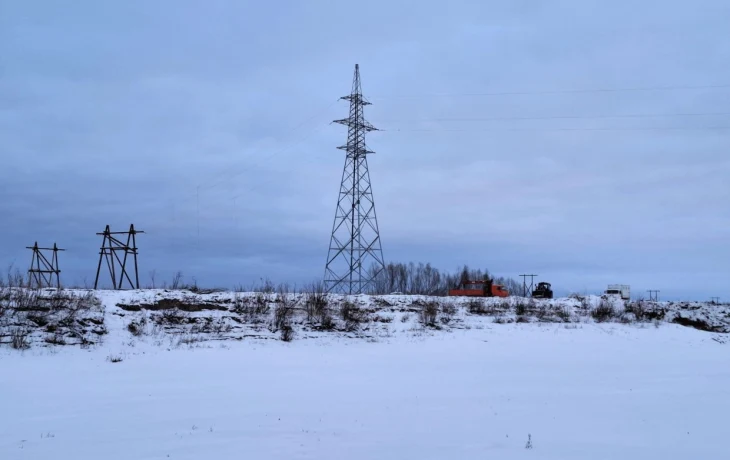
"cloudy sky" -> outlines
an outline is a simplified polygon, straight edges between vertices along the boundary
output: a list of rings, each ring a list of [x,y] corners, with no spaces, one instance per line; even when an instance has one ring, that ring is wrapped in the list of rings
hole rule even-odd
[[[93,283],[103,227],[124,231],[131,223],[147,233],[139,236],[141,280],[148,285],[150,271],[156,270],[158,283],[179,270],[202,285],[248,285],[262,278],[300,284],[322,276],[344,157],[345,128],[330,121],[347,116],[347,103],[337,99],[349,92],[355,62],[360,64],[369,121],[383,130],[369,135],[368,144],[376,153],[369,160],[385,258],[390,261],[424,261],[450,271],[464,263],[510,277],[532,272],[553,283],[559,293],[601,291],[609,282],[630,284],[635,295],[660,288],[662,298],[730,298],[730,76],[729,3],[725,1],[379,1],[360,3],[336,1],[30,1],[0,0],[0,263],[27,269],[32,242],[64,246],[61,262],[65,284]]]

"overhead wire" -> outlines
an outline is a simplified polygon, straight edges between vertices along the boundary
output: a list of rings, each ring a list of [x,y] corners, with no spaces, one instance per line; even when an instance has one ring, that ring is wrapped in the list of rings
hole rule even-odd
[[[580,131],[584,130],[591,131],[633,130],[670,130],[693,129],[729,129],[730,126],[719,126],[715,127],[701,127],[697,128],[681,127],[652,127],[630,128],[569,128],[525,129],[508,129],[505,131],[523,131],[544,130],[567,131]],[[504,129],[499,129],[495,130],[489,129],[435,129],[378,129],[378,131],[393,132],[438,132],[447,131],[458,132],[481,131],[504,131]],[[238,199],[247,194],[278,179],[278,177],[274,177],[268,180],[250,187],[229,198],[234,202],[234,208]],[[685,115],[685,114],[641,114],[637,115],[626,115],[629,117],[643,117]],[[730,112],[709,112],[707,113],[697,113],[691,115],[730,115]],[[313,158],[308,157],[310,162]],[[613,116],[606,116],[607,119]],[[558,119],[564,117],[554,117]]]
[[[545,116],[523,116],[501,117],[471,117],[449,118],[448,117],[438,118],[405,119],[381,120],[381,122],[430,122],[473,121],[508,121],[570,119],[611,119],[634,118],[659,118],[681,116],[723,116],[730,115],[730,112],[694,112],[692,113],[666,113],[644,114],[627,114],[605,115],[567,115]]]
[[[504,91],[460,93],[443,93],[414,95],[374,96],[369,99],[407,98],[428,96],[439,97],[482,96],[536,95],[586,93],[686,90],[699,89],[711,89],[730,88],[730,84],[716,84],[714,85],[680,85],[610,88],[576,89],[530,91]],[[524,117],[458,118],[451,119],[443,118],[438,118],[430,120],[415,120],[420,122],[435,121],[493,121],[526,120],[577,119],[640,118],[676,116],[726,115],[730,112],[719,112],[715,113],[657,114],[600,115],[596,116],[569,116]],[[261,162],[242,169],[221,179],[206,183],[197,183],[195,197],[199,197],[200,192],[214,188],[226,183],[262,164]],[[567,131],[594,131],[617,130],[675,130],[681,128],[643,128],[639,129],[617,128],[608,129],[596,128],[554,128],[548,130]],[[288,134],[293,133],[334,106],[341,98],[337,98],[323,109],[308,117],[290,130]],[[411,129],[398,128],[394,129],[380,129],[380,131],[401,132],[430,132],[443,131],[464,132],[469,130],[435,129]],[[274,151],[263,157],[262,160],[268,160],[288,150],[295,145],[299,145],[305,138]],[[710,127],[705,129],[727,129],[723,127]],[[512,129],[507,130],[502,129],[498,131],[520,131]],[[189,198],[194,197],[191,192]]]
[[[574,131],[663,131],[722,130],[730,129],[730,126],[701,126],[697,127],[626,127],[604,128],[490,128],[460,129],[416,128],[410,129],[406,128],[384,129],[380,129],[380,131],[395,132],[511,132]]]
[[[730,84],[720,84],[718,85],[685,85],[609,88],[530,91],[513,91],[423,94],[414,95],[372,96],[373,100],[431,97],[501,96],[600,93],[710,89],[730,88]],[[542,131],[680,131],[689,130],[721,130],[730,129],[730,126],[706,126],[702,127],[637,127],[603,128],[578,128],[574,127],[556,128],[475,128],[461,129],[432,127],[428,128],[385,128],[378,131],[391,132],[503,132]],[[642,118],[681,116],[711,116],[730,115],[730,112],[697,112],[690,113],[595,115],[518,116],[512,117],[439,118],[412,120],[416,122],[485,121],[516,121],[525,120]],[[216,181],[197,184],[195,196],[197,200],[201,191],[210,190],[232,180],[250,170],[262,166],[262,162],[258,162]],[[327,125],[321,125],[302,138],[264,156],[262,160],[268,160],[304,142]],[[317,112],[298,124],[287,133],[291,134],[333,107],[341,99],[338,98],[322,110]],[[268,181],[254,185],[236,194],[229,197],[236,204],[237,199],[276,179],[272,178]]]
[[[682,85],[615,88],[576,89],[534,91],[507,91],[483,92],[442,93],[403,95],[377,95],[368,97],[372,100],[403,99],[431,97],[467,97],[545,95],[658,91],[717,89],[730,89],[730,84],[719,84],[717,85]],[[677,131],[694,130],[728,130],[730,126],[700,126],[696,127],[635,127],[613,128],[512,128],[442,129],[436,128],[410,129],[404,128],[378,129],[385,132],[497,132],[504,131],[513,132],[536,131]],[[573,119],[645,118],[679,116],[714,116],[729,115],[730,112],[698,113],[646,114],[579,116],[566,115],[535,117],[440,118],[413,120],[418,122],[477,121],[508,121],[531,120]],[[262,161],[244,168],[224,178],[218,177],[210,181],[197,183],[195,197],[200,191],[213,189],[255,168],[259,167],[266,161],[308,140],[313,134],[322,130],[326,125],[321,125],[295,142],[288,144],[261,157]],[[316,112],[286,132],[285,136],[289,136],[334,106],[340,99],[338,98],[323,109]],[[275,177],[270,180],[253,186],[231,197],[235,205],[238,198],[279,178]],[[157,234],[152,226],[143,225],[142,229],[150,236]],[[168,201],[174,205],[185,198],[177,196]]]
[[[485,92],[443,93],[427,93],[406,95],[380,95],[370,96],[370,99],[401,99],[431,97],[462,97],[495,96],[533,95],[569,94],[588,93],[638,92],[645,91],[661,91],[684,90],[707,89],[717,89],[730,88],[730,84],[717,84],[713,85],[681,85],[659,86],[608,88],[578,89],[548,90],[526,91],[507,91]]]

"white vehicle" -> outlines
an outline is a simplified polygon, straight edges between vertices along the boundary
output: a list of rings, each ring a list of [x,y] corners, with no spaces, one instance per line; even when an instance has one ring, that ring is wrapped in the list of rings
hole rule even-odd
[[[630,300],[630,285],[610,284],[604,294],[611,295],[619,295],[622,300]]]

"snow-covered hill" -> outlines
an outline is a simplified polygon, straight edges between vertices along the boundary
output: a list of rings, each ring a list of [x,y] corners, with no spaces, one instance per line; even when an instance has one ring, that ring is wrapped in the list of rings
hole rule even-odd
[[[53,346],[75,344],[90,346],[105,341],[107,334],[117,337],[131,334],[139,339],[153,337],[158,341],[167,340],[195,343],[210,340],[238,340],[249,337],[290,340],[298,340],[333,335],[373,340],[406,334],[435,334],[453,330],[478,328],[490,324],[527,323],[562,323],[566,324],[619,323],[642,327],[652,324],[674,323],[711,332],[730,332],[730,306],[704,303],[647,302],[625,302],[614,296],[592,296],[542,300],[519,298],[452,298],[402,295],[360,296],[327,295],[315,292],[302,294],[222,292],[203,293],[181,290],[95,291],[6,289],[0,298],[0,342],[22,348],[29,346]]]
[[[728,329],[728,307],[703,304],[646,303],[624,306],[621,302],[593,297],[531,302],[525,299],[444,299],[401,295],[336,297],[231,292],[200,294],[185,291],[65,292],[63,296],[5,289],[0,296],[0,326],[5,344],[0,349],[0,393],[3,415],[0,419],[0,459],[229,459],[252,458],[283,459],[486,459],[647,459],[723,458],[727,415],[730,410],[730,351],[727,334],[695,329]]]

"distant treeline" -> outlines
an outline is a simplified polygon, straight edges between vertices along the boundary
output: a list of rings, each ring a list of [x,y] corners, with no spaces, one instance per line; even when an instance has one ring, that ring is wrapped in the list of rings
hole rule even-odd
[[[512,295],[522,295],[522,283],[510,278],[493,276],[487,269],[471,269],[466,265],[452,273],[440,271],[429,263],[411,263],[389,263],[375,278],[372,294],[389,294],[395,292],[399,292],[404,294],[442,296],[447,295],[449,289],[458,287],[461,282],[469,280],[485,280],[490,279],[496,284],[502,284]],[[370,273],[375,273],[373,268]]]

